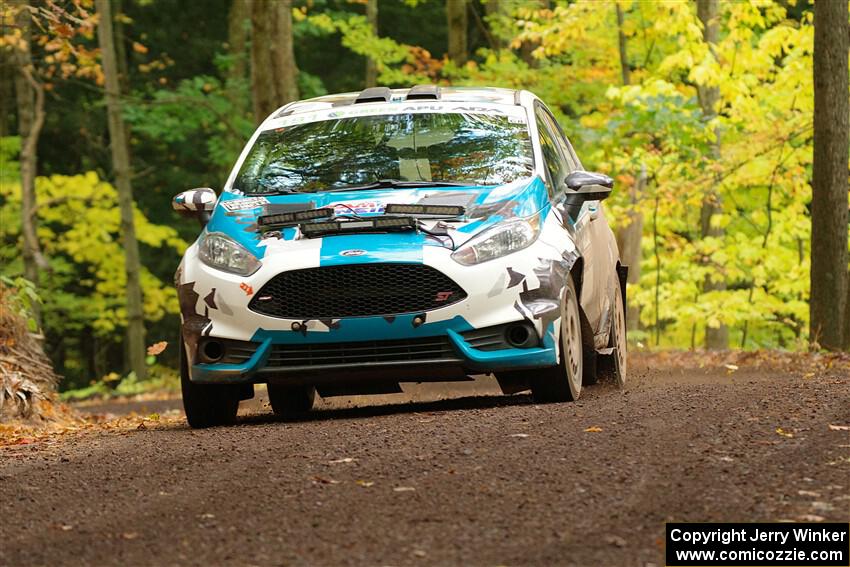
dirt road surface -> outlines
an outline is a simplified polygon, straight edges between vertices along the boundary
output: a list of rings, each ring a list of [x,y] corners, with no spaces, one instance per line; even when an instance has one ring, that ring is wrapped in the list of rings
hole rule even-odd
[[[806,378],[797,373],[741,370],[737,372],[637,368],[624,393],[604,383],[587,389],[578,404],[535,405],[528,395],[498,396],[491,381],[443,390],[420,388],[405,397],[384,398],[362,408],[363,399],[336,401],[299,422],[275,422],[258,401],[244,408],[239,426],[193,431],[183,424],[120,433],[110,432],[76,434],[58,443],[42,442],[0,450],[0,565],[661,565],[665,521],[850,521],[850,432],[839,427],[850,423],[850,377],[833,372]]]

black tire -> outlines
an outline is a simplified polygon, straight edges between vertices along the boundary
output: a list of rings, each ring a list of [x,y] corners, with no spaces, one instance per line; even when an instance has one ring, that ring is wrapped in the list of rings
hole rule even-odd
[[[570,276],[567,282],[561,304],[560,362],[557,366],[534,370],[531,380],[531,387],[534,400],[539,403],[550,403],[574,401],[580,397],[583,378],[583,352],[582,329],[578,299],[574,284]]]
[[[313,407],[316,395],[316,391],[314,387],[308,386],[303,386],[295,387],[278,384],[268,383],[267,388],[269,398],[274,414],[286,418],[296,417],[304,414],[310,411]]]
[[[181,369],[181,387],[184,410],[190,427],[195,428],[204,428],[235,423],[239,402],[239,389],[230,385],[214,384],[195,384],[189,379],[188,364],[185,348],[181,341],[180,365]]]

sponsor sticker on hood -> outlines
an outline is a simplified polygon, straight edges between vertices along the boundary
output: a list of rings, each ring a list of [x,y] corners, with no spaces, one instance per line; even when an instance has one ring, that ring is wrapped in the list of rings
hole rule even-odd
[[[250,198],[245,198],[226,201],[222,201],[221,204],[227,211],[235,211],[253,209],[263,206],[269,203],[268,199],[265,197],[248,197]]]
[[[335,214],[340,215],[348,213],[365,214],[379,214],[384,212],[385,208],[385,203],[378,201],[360,201],[362,202],[336,203],[329,205],[333,207]]]

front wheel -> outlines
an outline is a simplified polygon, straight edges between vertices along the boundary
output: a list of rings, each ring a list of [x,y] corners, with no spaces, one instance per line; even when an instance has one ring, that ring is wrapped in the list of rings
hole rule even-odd
[[[536,371],[531,381],[533,399],[539,403],[574,401],[578,399],[581,392],[583,377],[583,354],[582,331],[578,299],[572,278],[568,277],[561,306],[560,361],[557,366]]]
[[[181,369],[181,389],[184,410],[190,427],[195,428],[203,428],[231,424],[235,421],[239,403],[239,390],[230,385],[222,384],[198,384],[191,382],[189,376],[187,356],[181,339],[180,365]]]

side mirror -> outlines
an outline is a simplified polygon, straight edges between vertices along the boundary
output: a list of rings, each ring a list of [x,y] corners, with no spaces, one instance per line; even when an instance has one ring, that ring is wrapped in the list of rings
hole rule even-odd
[[[613,179],[600,173],[581,171],[574,171],[567,176],[564,182],[566,186],[563,196],[563,203],[569,216],[575,221],[583,204],[587,201],[603,200],[611,194],[613,187]]]
[[[217,201],[217,197],[214,191],[209,188],[197,188],[181,192],[174,197],[172,201],[172,206],[175,211],[183,217],[191,218],[195,218],[200,222],[202,226],[208,221]]]

